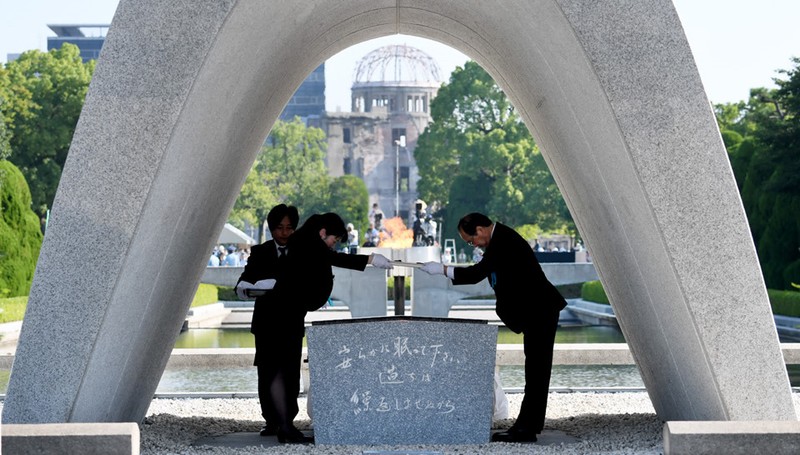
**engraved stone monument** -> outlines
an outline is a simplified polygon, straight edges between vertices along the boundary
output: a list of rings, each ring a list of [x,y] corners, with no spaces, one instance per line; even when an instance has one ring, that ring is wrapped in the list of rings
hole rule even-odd
[[[310,376],[309,398],[311,403],[316,444],[476,444],[489,442],[492,422],[493,384],[497,337],[497,329],[484,321],[410,317],[387,317],[339,321],[322,321],[309,328],[307,333]]]

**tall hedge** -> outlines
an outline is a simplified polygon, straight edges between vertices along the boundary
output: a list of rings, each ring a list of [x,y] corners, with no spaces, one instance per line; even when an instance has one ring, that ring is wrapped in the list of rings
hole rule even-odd
[[[581,289],[581,299],[597,303],[610,304],[609,300],[601,283],[599,280],[584,282]]]
[[[795,317],[800,317],[800,292],[795,291],[777,290],[768,289],[769,300],[774,314],[779,315]]]
[[[768,295],[773,314],[778,315],[796,317],[800,317],[800,292],[793,290],[789,291],[781,290],[768,289]],[[597,303],[610,304],[601,282],[599,280],[583,282],[581,293],[581,298],[584,300]]]
[[[31,195],[27,182],[18,168],[7,160],[0,160],[0,297],[11,297],[28,295],[43,238],[38,217],[31,208]]]

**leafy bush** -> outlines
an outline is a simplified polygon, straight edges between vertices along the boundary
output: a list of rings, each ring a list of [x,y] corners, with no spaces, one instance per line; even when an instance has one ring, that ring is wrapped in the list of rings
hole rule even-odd
[[[800,317],[800,292],[794,291],[788,291],[768,289],[769,300],[772,308],[773,314],[794,317]]]
[[[27,182],[18,168],[9,161],[4,160],[0,162],[0,297],[26,296],[29,292],[43,238],[38,217],[31,208],[31,195]]]
[[[768,289],[768,295],[773,314],[778,315],[794,317],[800,317],[800,292]],[[583,284],[581,292],[581,299],[598,303],[610,304],[600,281],[591,281]]]
[[[237,295],[234,287],[218,286],[218,297],[220,301],[237,301],[240,299]]]
[[[214,285],[210,284],[201,283],[194,297],[192,302],[191,307],[193,307],[215,303],[219,301],[218,294],[218,287]]]
[[[605,304],[610,304],[607,296],[599,279],[594,281],[590,281],[583,283],[581,291],[581,298],[588,301]]]
[[[0,323],[4,323],[23,320],[28,298],[27,296],[20,296],[18,297],[6,298],[0,299]]]
[[[523,238],[530,242],[535,240],[544,232],[538,225],[534,224],[526,224],[516,227],[515,229]]]
[[[27,304],[28,296],[20,296],[9,298],[0,298],[0,323],[19,321],[23,319]],[[191,305],[193,307],[219,302],[218,294],[225,292],[229,292],[233,294],[233,298],[226,300],[236,300],[235,292],[229,287],[218,287],[214,285],[201,283]]]
[[[395,282],[394,277],[389,277],[387,280],[387,300],[394,301],[394,284]],[[412,277],[405,277],[404,283],[405,297],[407,300],[411,298],[411,283]]]

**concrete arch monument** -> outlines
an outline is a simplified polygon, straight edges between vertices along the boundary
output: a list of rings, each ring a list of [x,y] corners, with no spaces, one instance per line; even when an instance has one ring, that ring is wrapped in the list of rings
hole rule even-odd
[[[669,0],[519,0],[502,2],[426,0],[312,0],[297,2],[254,0],[201,0],[190,2],[121,0],[87,97],[61,181],[30,296],[3,413],[4,423],[139,421],[146,413],[213,243],[266,134],[295,89],[312,69],[335,53],[363,40],[398,33],[427,37],[457,48],[480,63],[507,92],[535,137],[591,251],[659,417],[665,420],[795,420],[790,388],[755,251],[725,151],[676,11]]]

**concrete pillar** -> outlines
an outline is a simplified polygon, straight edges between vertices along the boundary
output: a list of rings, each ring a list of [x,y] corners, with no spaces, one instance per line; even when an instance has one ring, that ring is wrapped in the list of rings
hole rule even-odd
[[[255,0],[200,0],[188,3],[151,0],[121,0],[102,52],[64,170],[32,288],[3,413],[4,422],[138,421],[144,416],[205,265],[207,257],[262,142],[279,113],[303,78],[325,59],[357,42],[398,32],[439,40],[476,59],[506,91],[537,140],[591,252],[659,416],[665,420],[794,420],[796,416],[761,273],[727,157],[675,9],[669,0],[511,0],[499,8],[492,2],[429,0],[321,0],[298,2]]]

